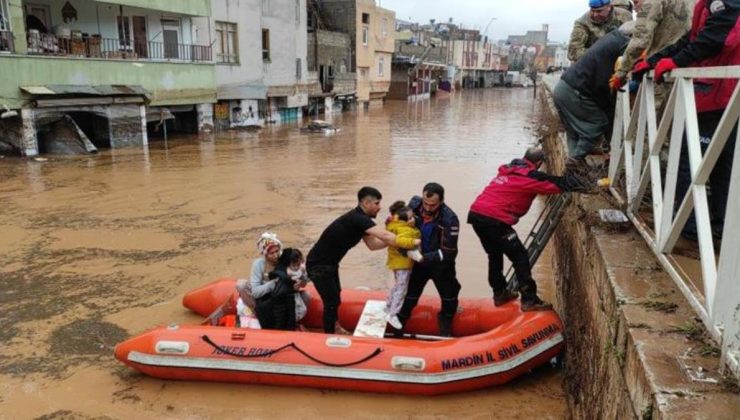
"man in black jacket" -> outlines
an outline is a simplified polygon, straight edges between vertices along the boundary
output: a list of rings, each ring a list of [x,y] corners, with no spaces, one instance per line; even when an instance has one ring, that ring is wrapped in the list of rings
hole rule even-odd
[[[440,335],[445,336],[452,336],[452,321],[458,307],[458,295],[461,287],[457,279],[455,261],[457,254],[457,244],[459,232],[459,221],[457,215],[444,202],[444,189],[439,183],[429,183],[424,186],[422,197],[416,196],[410,200],[409,206],[414,212],[416,220],[416,225],[422,232],[422,260],[414,265],[404,303],[398,315],[398,319],[404,324],[410,318],[412,310],[416,306],[426,284],[431,279],[440,295],[441,301],[441,310],[437,315]]]
[[[566,128],[568,152],[571,163],[583,164],[585,158],[593,149],[601,136],[606,133],[613,119],[615,99],[609,88],[609,80],[614,71],[614,62],[621,56],[629,41],[633,22],[628,22],[597,41],[580,60],[575,63],[565,72],[553,91],[553,99],[561,119]]]

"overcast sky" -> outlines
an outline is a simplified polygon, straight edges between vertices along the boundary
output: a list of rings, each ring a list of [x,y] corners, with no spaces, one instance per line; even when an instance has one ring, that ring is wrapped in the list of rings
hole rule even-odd
[[[427,24],[431,18],[439,22],[446,22],[451,17],[456,24],[462,24],[464,28],[478,29],[484,31],[490,21],[488,35],[494,39],[505,39],[509,35],[523,35],[528,30],[540,30],[542,24],[549,24],[549,41],[567,42],[569,38],[574,21],[588,9],[588,0],[440,0],[377,0],[380,6],[395,11],[397,19],[406,20]]]

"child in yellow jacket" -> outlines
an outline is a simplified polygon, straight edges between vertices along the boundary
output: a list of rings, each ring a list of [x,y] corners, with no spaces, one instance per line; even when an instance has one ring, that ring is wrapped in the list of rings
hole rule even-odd
[[[406,295],[411,272],[414,262],[403,250],[413,250],[421,244],[421,231],[415,227],[415,221],[413,211],[402,201],[396,201],[389,207],[390,215],[386,223],[386,229],[396,235],[396,247],[388,247],[387,267],[394,272],[395,282],[387,298],[386,307],[388,313],[387,322],[399,331],[402,327],[397,315],[401,308]]]

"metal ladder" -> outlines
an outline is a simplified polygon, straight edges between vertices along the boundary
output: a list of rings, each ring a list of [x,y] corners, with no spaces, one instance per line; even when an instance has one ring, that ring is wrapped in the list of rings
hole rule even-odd
[[[544,208],[523,243],[528,253],[530,267],[533,267],[547,244],[555,229],[559,223],[567,207],[571,200],[571,193],[563,193],[561,194],[549,196],[546,201]],[[507,289],[514,290],[518,290],[518,284],[513,266],[510,266],[506,273]]]

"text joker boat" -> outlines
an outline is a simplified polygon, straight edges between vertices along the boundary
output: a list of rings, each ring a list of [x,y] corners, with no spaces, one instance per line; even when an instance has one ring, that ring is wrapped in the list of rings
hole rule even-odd
[[[354,390],[375,392],[430,395],[467,391],[505,383],[558,355],[563,345],[562,324],[555,311],[521,312],[517,301],[498,307],[489,299],[460,299],[461,312],[454,317],[453,338],[434,340],[382,338],[334,335],[330,334],[192,325],[156,328],[117,345],[115,355],[120,361],[150,376],[167,379],[217,381]],[[227,299],[235,295],[235,279],[221,279],[188,293],[182,301],[186,307],[205,317]],[[343,290],[339,318],[343,327],[355,329],[367,300],[384,300],[383,292]],[[420,336],[438,334],[436,318],[440,299],[426,295],[420,301],[404,331]],[[311,289],[313,298],[303,324],[310,328],[321,329],[322,305],[315,290]]]

